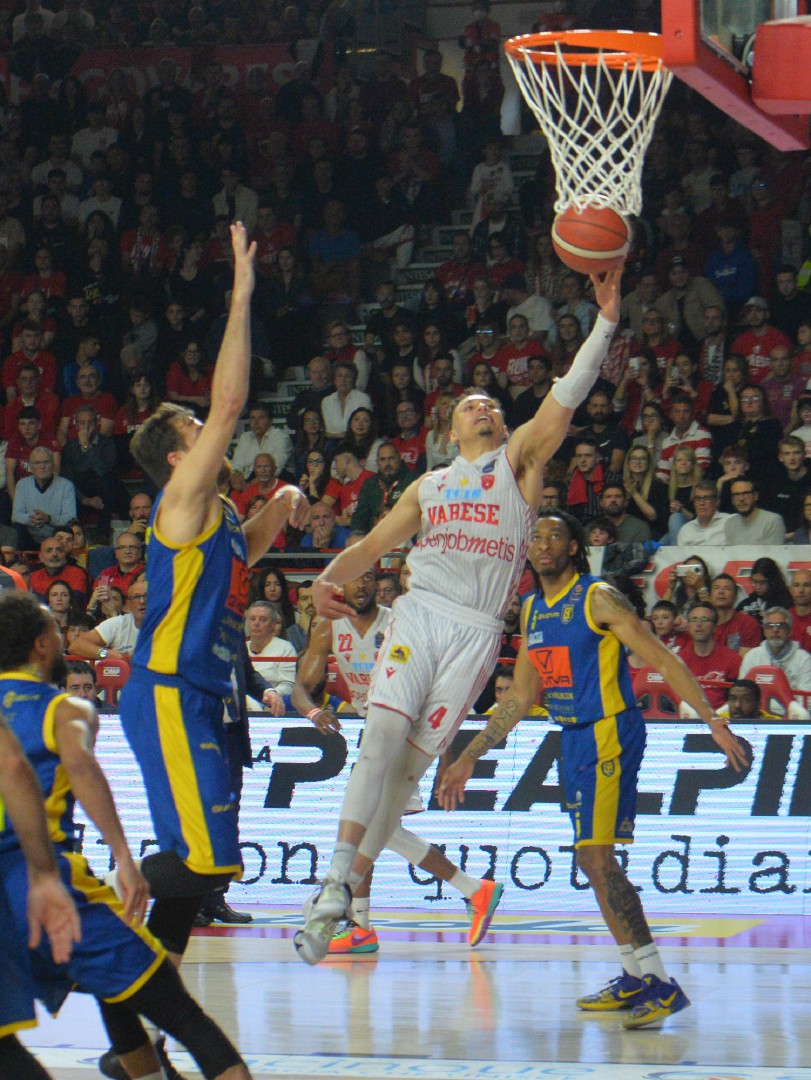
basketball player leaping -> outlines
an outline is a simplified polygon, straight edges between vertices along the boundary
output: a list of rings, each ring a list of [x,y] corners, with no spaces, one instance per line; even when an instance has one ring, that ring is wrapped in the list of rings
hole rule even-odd
[[[373,675],[363,741],[357,763],[347,784],[336,843],[325,882],[305,906],[305,926],[294,938],[300,957],[312,965],[325,957],[336,926],[349,909],[353,893],[396,828],[409,799],[433,759],[447,747],[491,673],[498,656],[503,615],[524,566],[527,545],[540,503],[544,465],[561,443],[573,413],[596,379],[619,317],[621,271],[613,270],[602,279],[592,278],[601,314],[567,374],[555,383],[533,419],[508,436],[498,403],[480,392],[463,396],[453,409],[451,438],[459,447],[459,456],[449,467],[427,474],[409,487],[394,508],[362,541],[340,553],[313,585],[317,613],[331,618],[352,617],[352,609],[342,599],[342,586],[355,579],[388,552],[420,533],[408,560],[412,573],[409,592],[397,601]]]
[[[318,730],[327,733],[340,731],[340,721],[332,710],[317,706],[314,696],[326,679],[330,654],[334,656],[338,670],[348,688],[353,709],[362,716],[366,715],[371,672],[392,613],[389,608],[378,605],[376,598],[377,575],[375,569],[369,569],[355,581],[346,583],[344,598],[355,614],[338,620],[319,619],[314,623],[306,651],[300,659],[292,699],[294,707],[309,718]],[[439,849],[400,825],[387,840],[386,847],[457,890],[465,897],[471,921],[467,942],[474,947],[482,940],[503,892],[503,884],[473,878],[449,861]],[[375,952],[379,947],[377,935],[370,923],[369,915],[372,869],[354,892],[351,917],[346,928],[335,935],[329,947],[329,953],[339,955]],[[424,808],[416,792],[406,809],[406,813],[416,813]]]

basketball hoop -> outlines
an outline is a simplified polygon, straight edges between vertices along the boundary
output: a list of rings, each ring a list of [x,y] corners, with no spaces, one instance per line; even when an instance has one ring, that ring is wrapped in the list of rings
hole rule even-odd
[[[519,36],[506,42],[505,50],[524,97],[548,141],[556,176],[557,198],[554,209],[558,214],[570,207],[581,210],[588,206],[609,207],[624,215],[638,215],[642,207],[641,181],[644,156],[673,74],[662,63],[662,40],[660,35],[627,31],[572,30]]]

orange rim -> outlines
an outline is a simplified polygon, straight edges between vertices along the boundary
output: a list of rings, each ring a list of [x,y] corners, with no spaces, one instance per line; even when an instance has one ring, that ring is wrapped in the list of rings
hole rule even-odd
[[[651,72],[656,70],[662,65],[663,43],[662,35],[629,31],[571,30],[522,35],[508,40],[504,46],[506,52],[512,57],[519,60],[529,59],[537,65],[556,65],[562,61],[568,66],[595,66],[601,62],[610,68],[618,68],[639,63],[643,70]],[[594,51],[556,51],[555,45]]]

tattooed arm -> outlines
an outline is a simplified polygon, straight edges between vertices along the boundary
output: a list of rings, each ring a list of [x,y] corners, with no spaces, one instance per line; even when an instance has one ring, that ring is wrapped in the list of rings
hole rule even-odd
[[[540,678],[529,658],[525,643],[523,640],[515,666],[515,676],[512,686],[493,714],[485,730],[476,736],[455,762],[445,772],[440,783],[437,801],[444,810],[451,810],[464,801],[464,788],[473,771],[476,761],[504,738],[519,722],[536,702],[541,685]]]
[[[699,683],[678,655],[664,646],[658,638],[646,631],[628,600],[612,586],[601,584],[591,592],[589,599],[591,619],[598,625],[611,631],[618,640],[661,674],[677,696],[688,703],[710,727],[713,738],[725,753],[729,765],[737,772],[749,766],[743,748],[728,729],[727,722],[716,717]]]

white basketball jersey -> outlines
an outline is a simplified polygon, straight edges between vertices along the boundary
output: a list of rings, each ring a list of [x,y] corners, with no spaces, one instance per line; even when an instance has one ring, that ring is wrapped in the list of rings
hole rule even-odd
[[[411,570],[408,595],[428,607],[486,629],[498,629],[525,566],[527,547],[538,514],[523,498],[506,455],[506,445],[482,455],[472,463],[458,456],[451,465],[429,474],[420,481],[419,496],[422,517],[421,530],[407,561]]]
[[[361,715],[366,715],[369,686],[378,651],[383,641],[390,617],[391,611],[388,607],[380,607],[376,618],[363,637],[349,619],[345,617],[332,621],[332,652],[339,670],[350,692],[353,708]]]

